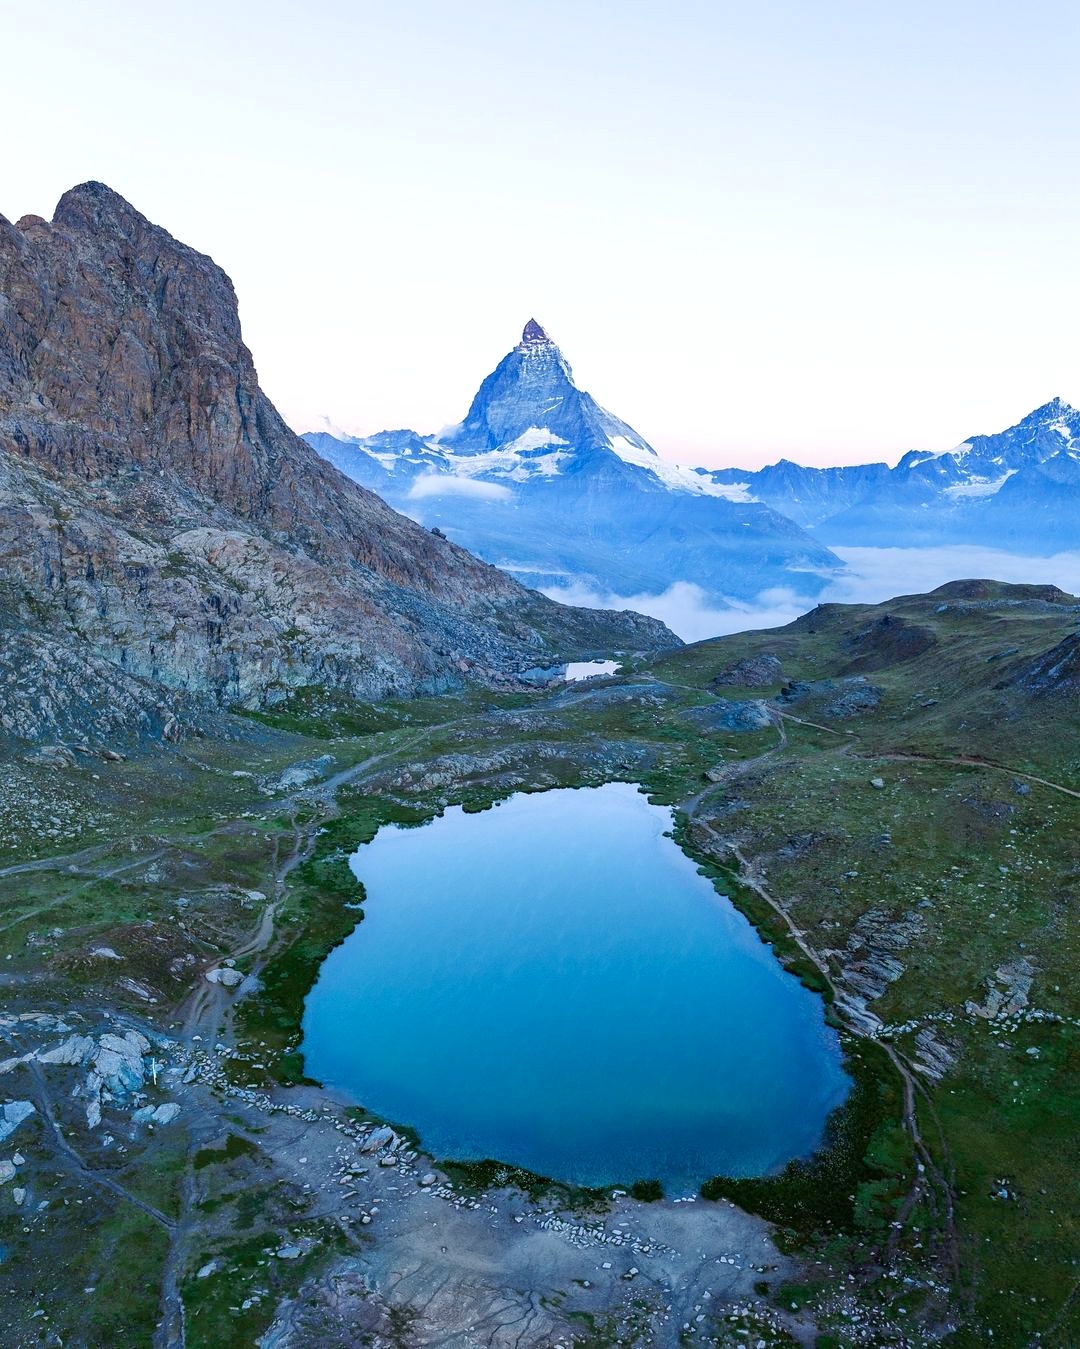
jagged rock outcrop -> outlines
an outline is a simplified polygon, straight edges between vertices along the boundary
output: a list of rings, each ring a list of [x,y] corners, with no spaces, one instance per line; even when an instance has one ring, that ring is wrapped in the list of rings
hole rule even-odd
[[[89,182],[63,195],[51,223],[33,216],[0,224],[0,677],[15,684],[28,648],[39,651],[56,676],[35,701],[0,698],[7,711],[0,736],[56,736],[82,715],[111,717],[148,734],[161,734],[178,694],[255,706],[301,684],[324,683],[365,697],[443,688],[465,676],[493,684],[553,656],[675,644],[663,625],[637,615],[601,613],[556,605],[394,511],[376,496],[342,476],[288,429],[261,389],[241,332],[232,282],[211,259],[180,243],[104,185]]]
[[[1023,687],[1036,694],[1045,695],[1063,693],[1075,694],[1080,687],[1080,636],[1073,633],[1021,669],[1010,682]]]

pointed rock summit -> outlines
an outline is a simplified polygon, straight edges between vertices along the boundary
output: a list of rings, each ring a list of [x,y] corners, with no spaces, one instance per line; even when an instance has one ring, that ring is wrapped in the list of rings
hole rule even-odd
[[[523,346],[550,342],[551,340],[545,330],[534,318],[530,318],[523,330],[521,344]]]
[[[654,454],[638,434],[603,409],[585,392],[577,388],[569,362],[542,326],[532,317],[523,328],[522,338],[481,385],[462,423],[441,435],[440,443],[460,454],[483,453],[526,439],[536,448],[544,444],[572,446],[577,453],[610,452],[614,437],[621,437],[645,453]]]

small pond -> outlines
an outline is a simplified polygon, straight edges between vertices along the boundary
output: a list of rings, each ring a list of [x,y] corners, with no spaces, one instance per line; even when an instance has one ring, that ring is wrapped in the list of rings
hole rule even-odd
[[[618,672],[621,667],[619,662],[608,660],[593,660],[595,661],[572,662],[566,666],[563,678],[568,682],[578,682],[602,676],[612,675]]]
[[[470,1159],[492,1157],[567,1181],[595,1185],[659,1178],[670,1195],[689,1193],[712,1174],[765,1175],[818,1147],[827,1117],[848,1092],[837,1036],[825,1023],[823,1002],[785,971],[745,919],[670,838],[671,814],[627,783],[598,788],[515,795],[489,811],[467,815],[458,806],[419,828],[385,827],[355,854],[351,867],[366,889],[365,920],[326,961],[306,1004],[303,1047],[308,1073],[385,1118],[415,1127],[435,1157]]]

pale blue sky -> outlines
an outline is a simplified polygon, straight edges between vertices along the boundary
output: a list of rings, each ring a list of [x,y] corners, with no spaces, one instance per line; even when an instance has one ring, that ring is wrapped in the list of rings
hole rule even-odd
[[[692,462],[756,464],[783,454],[824,463],[894,456],[910,446],[947,447],[973,432],[997,430],[1055,394],[1080,402],[1080,344],[1077,340],[1080,98],[1073,72],[1080,12],[1068,3],[728,3],[534,0],[530,3],[232,3],[138,4],[123,0],[24,6],[0,0],[6,122],[0,212],[49,214],[63,189],[87,178],[103,179],[179,237],[212,254],[236,281],[246,336],[267,390],[299,430],[319,413],[363,432],[407,424],[426,431],[463,416],[470,394],[534,313],[564,348],[582,384],[668,454]]]

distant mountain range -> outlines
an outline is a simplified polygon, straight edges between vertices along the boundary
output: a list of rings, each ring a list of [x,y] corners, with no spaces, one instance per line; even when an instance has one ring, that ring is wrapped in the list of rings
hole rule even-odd
[[[641,435],[576,387],[568,362],[540,325],[530,320],[518,345],[483,382],[463,422],[433,436],[402,429],[362,438],[331,430],[309,432],[303,437],[338,468],[400,509],[537,587],[574,583],[616,595],[657,594],[678,581],[693,581],[713,600],[752,601],[774,587],[812,601],[842,564],[831,548],[978,545],[1043,556],[1080,547],[1080,411],[1055,398],[1000,434],[976,435],[948,452],[908,451],[894,468],[883,462],[832,468],[806,467],[785,459],[759,470],[687,468],[660,457]]]
[[[781,586],[811,601],[842,563],[803,528],[767,504],[749,499],[742,487],[663,460],[642,436],[577,387],[568,361],[539,324],[530,319],[519,343],[483,382],[462,422],[434,436],[408,430],[388,431],[364,438],[326,431],[308,432],[304,438],[335,466],[403,511],[534,586],[555,586],[573,581],[598,591],[626,595],[662,592],[678,580],[692,581],[715,599],[753,600],[764,590]]]
[[[741,494],[744,499],[766,503],[831,545],[916,547],[968,543],[1043,555],[1080,547],[1080,515],[1077,510],[1080,481],[1080,412],[1056,397],[1001,433],[974,436],[953,450],[940,453],[909,451],[893,469],[882,463],[832,468],[803,467],[786,459],[755,472],[732,469],[695,471],[707,482]]]

